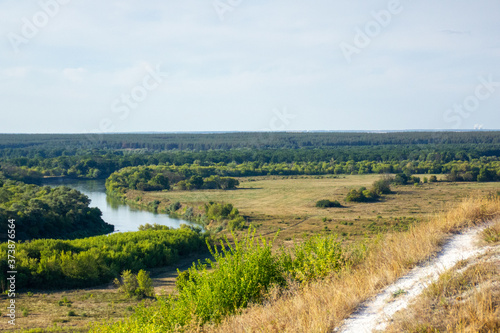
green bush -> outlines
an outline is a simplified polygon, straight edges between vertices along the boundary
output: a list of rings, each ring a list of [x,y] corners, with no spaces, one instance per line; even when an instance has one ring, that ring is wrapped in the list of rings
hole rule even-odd
[[[156,318],[160,318],[163,330],[171,330],[178,325],[184,326],[196,319],[199,323],[212,322],[218,322],[225,316],[233,313],[253,302],[260,302],[272,285],[285,285],[285,279],[282,266],[278,256],[274,255],[272,251],[272,243],[248,233],[241,241],[235,238],[232,246],[227,238],[221,245],[223,249],[219,252],[215,247],[210,249],[215,261],[207,260],[205,264],[199,263],[190,268],[187,273],[181,273],[178,278],[179,296],[159,299],[158,306],[149,309],[143,308],[136,313],[135,320],[139,320],[140,325],[147,325],[151,317],[140,314],[152,311],[156,312]]]
[[[296,245],[291,253],[283,253],[283,267],[291,274],[293,278],[303,283],[327,276],[329,274],[342,268],[345,264],[344,254],[340,242],[336,241],[337,235],[323,236],[317,235],[310,238],[300,245]]]
[[[321,208],[339,207],[343,207],[342,206],[339,201],[335,200],[336,201],[332,201],[325,199],[324,200],[320,200],[316,202],[316,207]]]
[[[400,173],[395,175],[393,183],[400,185],[406,185],[408,182],[409,178],[406,174],[402,173]]]
[[[138,275],[134,274],[129,270],[124,270],[121,275],[121,281],[115,278],[115,285],[117,285],[120,291],[124,293],[129,297],[150,297],[154,296],[154,289],[152,285],[152,281],[147,272],[143,270],[139,270]]]
[[[152,297],[154,296],[154,290],[151,279],[148,272],[144,271],[145,270],[140,270],[137,275],[136,280],[137,278],[138,288],[136,291],[136,294],[141,296]]]
[[[245,224],[245,219],[241,216],[239,216],[234,219],[229,221],[228,224],[229,230],[241,230],[244,228]]]
[[[137,277],[130,271],[132,270],[126,270],[122,272],[121,277],[121,281],[117,279],[115,279],[114,283],[119,287],[119,291],[125,294],[129,297],[131,297],[135,295],[137,290],[139,286],[137,281]]]
[[[371,202],[376,201],[379,197],[379,195],[373,190],[368,190],[364,187],[362,187],[357,190],[355,189],[351,189],[348,193],[345,200],[348,202]]]
[[[389,194],[393,193],[392,192],[390,185],[393,180],[393,178],[391,178],[385,177],[374,182],[372,186],[372,190],[378,195]]]

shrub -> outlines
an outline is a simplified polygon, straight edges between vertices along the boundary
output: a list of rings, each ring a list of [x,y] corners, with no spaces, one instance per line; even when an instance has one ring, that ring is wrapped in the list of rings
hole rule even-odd
[[[396,184],[401,185],[406,185],[408,182],[409,178],[406,174],[402,173],[398,173],[400,174],[396,174],[396,175],[393,182]]]
[[[119,287],[119,291],[125,293],[128,297],[132,297],[135,293],[139,286],[137,280],[136,276],[130,271],[132,270],[126,270],[122,272],[121,277],[121,281],[117,279],[115,279],[114,283]]]
[[[438,181],[436,176],[435,175],[432,175],[431,177],[430,175],[429,182],[437,182]]]
[[[419,184],[421,182],[420,178],[415,176],[411,176],[409,180],[409,182],[415,184]]]
[[[376,201],[379,197],[379,195],[373,190],[368,190],[364,187],[361,187],[361,188],[357,190],[355,189],[351,189],[347,195],[345,200],[348,202],[371,202]]]
[[[172,329],[178,325],[184,326],[194,319],[202,323],[210,321],[218,322],[226,315],[235,313],[239,309],[245,307],[250,303],[260,301],[272,285],[285,285],[285,279],[279,259],[272,251],[272,242],[268,242],[263,238],[258,238],[249,233],[241,240],[235,239],[232,246],[226,237],[225,244],[221,242],[223,249],[221,253],[214,247],[211,252],[216,261],[207,260],[205,264],[199,263],[190,268],[187,273],[181,273],[177,280],[180,295],[159,300],[158,314],[162,321],[165,330]],[[208,267],[214,270],[209,271]]]
[[[174,212],[178,210],[181,206],[181,203],[177,201],[178,202],[173,203],[169,206],[169,210],[170,212]]]
[[[338,207],[342,207],[342,206],[339,201],[335,200],[336,201],[331,201],[326,199],[324,200],[320,200],[316,202],[316,207],[323,208]]]
[[[301,282],[309,282],[315,279],[322,278],[344,266],[345,262],[341,243],[335,240],[336,235],[324,236],[317,235],[310,238],[303,243],[294,247],[293,253],[283,253],[283,264],[286,270],[291,273],[293,278]]]
[[[138,287],[139,288],[135,291],[136,295],[151,297],[155,296],[154,295],[154,289],[152,285],[152,281],[149,275],[149,273],[143,270],[140,270],[137,275],[136,279],[137,279]]]
[[[392,191],[390,187],[390,185],[393,180],[392,178],[383,178],[374,182],[372,186],[372,190],[379,195],[392,193]]]
[[[152,286],[152,281],[147,272],[143,270],[139,270],[137,275],[133,274],[130,270],[124,270],[121,275],[121,281],[115,278],[115,283],[119,288],[120,291],[124,293],[129,297],[135,296],[140,297],[150,297],[154,296],[154,289]]]
[[[229,221],[228,224],[229,229],[232,230],[242,230],[245,224],[245,219],[241,216],[239,216],[234,219]]]

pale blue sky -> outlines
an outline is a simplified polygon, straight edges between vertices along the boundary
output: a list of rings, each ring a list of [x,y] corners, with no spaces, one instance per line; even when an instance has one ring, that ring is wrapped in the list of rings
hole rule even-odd
[[[63,133],[82,132],[315,130],[371,130],[500,128],[500,4],[499,0],[387,1],[309,1],[213,0],[142,1],[48,0],[34,1],[0,0],[0,132]]]

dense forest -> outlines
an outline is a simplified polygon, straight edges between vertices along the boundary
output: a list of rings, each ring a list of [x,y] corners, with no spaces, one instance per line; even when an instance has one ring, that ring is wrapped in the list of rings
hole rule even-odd
[[[225,133],[188,133],[154,134],[0,134],[0,150],[11,149],[24,152],[33,151],[44,151],[47,157],[54,157],[60,154],[78,154],[82,151],[89,149],[108,149],[112,150],[129,149],[145,149],[157,151],[172,150],[195,150],[199,151],[214,150],[228,150],[240,148],[276,149],[291,148],[289,149],[349,146],[411,145],[436,145],[443,144],[448,145],[477,144],[500,144],[499,132],[491,131],[467,132],[398,132],[380,133],[358,132],[247,132]]]
[[[493,145],[488,148],[474,145],[460,146],[451,145],[438,147],[416,146],[345,147],[339,149],[305,149],[241,150],[194,152],[187,151],[161,152],[139,152],[129,153],[119,152],[97,153],[93,155],[71,156],[63,156],[48,158],[40,157],[26,157],[0,158],[0,168],[8,178],[34,183],[42,177],[54,176],[91,179],[106,178],[114,172],[126,167],[163,164],[179,166],[190,165],[193,169],[204,167],[234,169],[236,165],[246,172],[218,174],[222,176],[236,176],[274,174],[282,172],[286,174],[317,174],[332,173],[342,174],[379,172],[382,168],[386,172],[397,172],[408,166],[422,173],[449,173],[454,166],[461,165],[494,164],[499,161],[500,151],[499,145]],[[295,169],[290,173],[284,169]]]
[[[2,240],[6,240],[7,223],[8,219],[15,219],[17,229],[16,236],[17,240],[24,240],[38,238],[55,238],[70,239],[110,233],[114,230],[114,226],[103,221],[101,217],[102,213],[98,208],[89,208],[89,198],[78,191],[65,187],[51,188],[47,186],[43,187],[25,184],[21,182],[5,179],[0,172],[0,225],[3,231]]]

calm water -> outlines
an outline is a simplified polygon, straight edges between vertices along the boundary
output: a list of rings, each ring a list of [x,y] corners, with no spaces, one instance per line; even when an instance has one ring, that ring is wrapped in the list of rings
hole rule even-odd
[[[115,232],[137,231],[139,226],[147,223],[152,224],[156,223],[161,225],[165,225],[170,227],[177,228],[182,224],[196,225],[193,222],[170,218],[167,214],[159,214],[132,208],[120,202],[120,201],[107,196],[105,190],[105,180],[83,180],[61,179],[52,179],[43,181],[42,185],[55,186],[64,185],[77,190],[88,196],[91,201],[90,206],[99,208],[102,212],[102,217],[104,221],[115,226]]]

